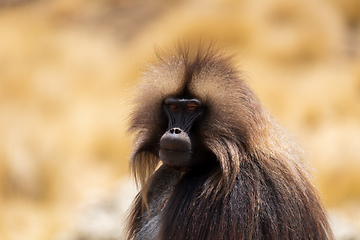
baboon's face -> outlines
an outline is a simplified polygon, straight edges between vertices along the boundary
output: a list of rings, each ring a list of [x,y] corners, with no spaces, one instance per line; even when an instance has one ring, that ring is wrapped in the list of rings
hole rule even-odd
[[[187,170],[197,166],[202,163],[207,152],[202,145],[198,135],[197,126],[200,124],[205,112],[205,108],[198,99],[191,97],[170,97],[165,100],[163,106],[164,112],[168,119],[168,126],[167,130],[160,139],[160,149],[159,153],[160,159],[166,166],[182,170]]]

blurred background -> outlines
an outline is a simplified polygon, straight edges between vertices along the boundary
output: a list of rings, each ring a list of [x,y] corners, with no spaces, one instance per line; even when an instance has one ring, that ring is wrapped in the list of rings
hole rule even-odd
[[[44,240],[121,239],[125,213],[137,190],[129,177],[128,158],[131,147],[131,137],[126,132],[131,96],[143,63],[152,58],[154,47],[172,46],[180,38],[201,35],[205,38],[214,38],[229,50],[238,54],[239,64],[248,77],[247,81],[267,108],[286,127],[298,137],[310,154],[310,162],[314,169],[314,177],[328,210],[337,239],[360,239],[360,0],[354,0],[195,0],[189,1],[171,0],[0,0],[0,240]]]

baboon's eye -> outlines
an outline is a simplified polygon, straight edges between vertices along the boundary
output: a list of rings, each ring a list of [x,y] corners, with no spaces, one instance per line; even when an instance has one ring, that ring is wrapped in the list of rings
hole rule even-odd
[[[187,110],[191,113],[193,113],[197,111],[198,107],[196,104],[188,104],[187,106]]]
[[[170,104],[169,106],[171,110],[177,110],[178,109],[178,105],[174,104]]]

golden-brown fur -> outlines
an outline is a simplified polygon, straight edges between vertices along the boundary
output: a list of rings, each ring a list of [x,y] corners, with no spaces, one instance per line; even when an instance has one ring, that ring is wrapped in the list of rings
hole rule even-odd
[[[142,191],[135,201],[129,222],[129,239],[320,239],[332,239],[332,234],[316,190],[309,179],[303,156],[294,142],[267,112],[241,77],[241,73],[233,66],[231,57],[224,56],[211,46],[194,49],[190,47],[178,47],[176,51],[166,54],[158,52],[158,62],[148,68],[143,77],[136,100],[136,105],[132,117],[131,131],[135,132],[135,144],[131,158],[131,164],[135,177],[141,183]],[[217,164],[200,171],[179,172],[161,167],[154,173],[160,162],[158,155],[160,138],[166,130],[166,120],[163,116],[162,105],[166,97],[180,95],[185,92],[200,100],[206,107],[206,115],[195,131],[206,147],[212,154]],[[148,205],[148,213],[143,207]]]

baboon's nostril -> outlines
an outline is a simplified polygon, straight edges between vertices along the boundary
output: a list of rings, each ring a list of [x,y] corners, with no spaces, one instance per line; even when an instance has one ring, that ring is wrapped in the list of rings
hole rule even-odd
[[[179,134],[183,131],[181,129],[177,128],[173,128],[169,130],[171,134]]]

